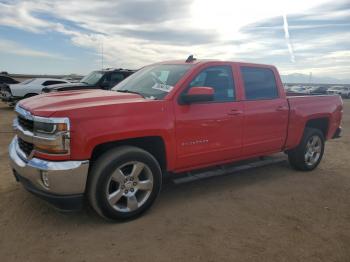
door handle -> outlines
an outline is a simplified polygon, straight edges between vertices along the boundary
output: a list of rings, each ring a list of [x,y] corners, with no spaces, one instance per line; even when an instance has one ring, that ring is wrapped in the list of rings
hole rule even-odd
[[[237,109],[233,109],[227,114],[230,115],[235,116],[240,115],[244,112],[242,111]]]
[[[276,111],[284,111],[288,109],[287,107],[283,106],[278,106],[276,109]]]

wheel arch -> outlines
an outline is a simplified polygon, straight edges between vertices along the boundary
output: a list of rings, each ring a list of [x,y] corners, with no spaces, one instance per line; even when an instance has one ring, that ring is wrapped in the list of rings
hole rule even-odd
[[[329,124],[330,122],[329,117],[320,117],[316,118],[308,119],[306,123],[305,124],[305,128],[313,128],[318,129],[322,132],[325,139],[327,138],[327,136],[329,129]]]
[[[95,146],[92,151],[90,160],[92,166],[96,159],[105,152],[113,148],[121,146],[134,146],[142,149],[148,152],[155,157],[163,171],[167,171],[167,163],[166,148],[165,143],[162,137],[158,136],[147,136],[143,137],[133,138],[107,142]]]

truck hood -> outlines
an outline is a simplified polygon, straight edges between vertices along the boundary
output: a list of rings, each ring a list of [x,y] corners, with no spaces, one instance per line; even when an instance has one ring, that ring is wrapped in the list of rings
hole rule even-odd
[[[142,96],[136,94],[124,93],[113,91],[107,91],[96,89],[91,90],[81,90],[65,92],[66,91],[43,94],[20,101],[19,106],[27,110],[32,114],[38,116],[49,117],[56,113],[57,114],[62,115],[67,114],[73,110],[105,106],[111,105],[146,101]]]

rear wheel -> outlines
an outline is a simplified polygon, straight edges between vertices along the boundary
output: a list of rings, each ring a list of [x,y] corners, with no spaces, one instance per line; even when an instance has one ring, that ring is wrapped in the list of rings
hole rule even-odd
[[[88,190],[88,195],[90,203],[97,213],[104,217],[111,219],[130,219],[139,216],[151,206],[159,193],[161,187],[162,175],[159,165],[155,158],[147,152],[137,147],[124,146],[122,147],[110,150],[103,154],[95,163],[89,175]]]
[[[306,171],[310,171],[316,168],[320,162],[323,156],[325,143],[323,134],[320,130],[312,128],[306,128],[302,139],[299,145],[295,149],[288,151],[288,156],[290,164],[296,169]]]

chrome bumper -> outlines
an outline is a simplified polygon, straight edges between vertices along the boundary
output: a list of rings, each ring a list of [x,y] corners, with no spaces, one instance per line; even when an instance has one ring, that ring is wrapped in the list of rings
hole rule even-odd
[[[84,193],[86,184],[89,165],[89,160],[79,161],[48,161],[36,158],[27,159],[23,151],[18,147],[17,135],[12,141],[9,147],[9,152],[10,164],[13,170],[20,176],[31,182],[32,185],[39,190],[49,193],[59,195],[63,195],[80,194]],[[50,185],[46,186],[43,181],[43,175]]]

